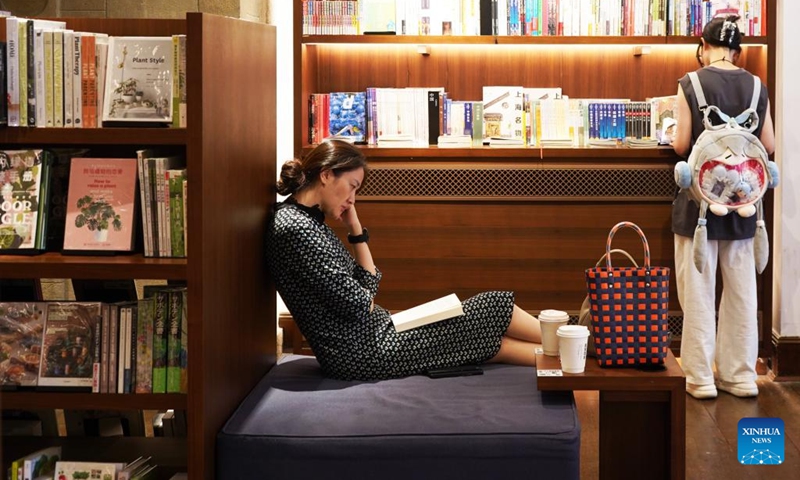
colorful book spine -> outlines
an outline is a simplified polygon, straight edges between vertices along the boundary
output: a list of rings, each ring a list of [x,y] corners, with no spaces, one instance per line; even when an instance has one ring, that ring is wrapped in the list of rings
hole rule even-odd
[[[167,179],[167,184],[169,195],[169,212],[170,238],[172,253],[172,257],[185,257],[184,229],[183,188],[183,180],[185,176],[185,169],[171,169],[166,171]]]
[[[27,125],[30,127],[37,127],[38,113],[36,106],[37,95],[44,92],[37,91],[36,72],[36,41],[35,24],[34,20],[28,20],[25,25],[26,29],[25,35],[27,46],[26,54],[27,58],[25,74],[25,78],[28,83],[27,94],[27,115],[28,121]]]
[[[188,393],[188,337],[188,290],[184,288],[181,291],[181,338],[180,365],[180,393]]]
[[[82,116],[84,128],[93,128],[98,127],[97,120],[97,82],[95,42],[95,37],[93,33],[82,34],[81,47],[81,63],[82,77],[81,81],[82,95]]]
[[[55,126],[55,104],[54,75],[55,71],[54,52],[54,31],[50,30],[43,30],[43,46],[44,60],[43,64],[44,84],[44,98],[45,126],[51,128]]]
[[[63,33],[62,45],[63,61],[63,73],[62,77],[63,87],[63,126],[69,128],[73,128],[73,90],[74,68],[74,57],[73,53],[74,43],[74,32],[66,29]]]
[[[182,328],[183,297],[181,289],[174,289],[169,291],[168,308],[167,360],[166,377],[166,393],[181,393],[181,366]]]
[[[53,73],[52,77],[53,89],[53,126],[57,128],[64,127],[64,51],[63,47],[64,31],[60,30],[55,30],[53,34],[52,53],[53,51]]]
[[[6,68],[8,119],[8,126],[12,126],[16,127],[20,126],[20,101],[19,78],[19,32],[18,28],[19,20],[17,17],[8,17],[6,20],[6,27],[7,57]]]
[[[73,39],[72,49],[73,63],[72,79],[73,89],[73,126],[77,128],[84,128],[83,113],[83,78],[84,74],[83,65],[83,41],[84,35],[80,32],[73,32]]]
[[[117,393],[118,384],[117,379],[119,351],[119,334],[120,324],[119,307],[116,305],[111,305],[109,310],[110,316],[109,346],[108,379],[108,393]]]
[[[168,302],[169,304],[168,292],[161,290],[155,290],[151,294],[154,299],[154,309],[153,320],[154,324],[153,347],[153,393],[166,393],[167,382],[168,340]]]
[[[153,393],[153,359],[154,337],[154,314],[155,302],[154,298],[146,298],[138,300],[137,313],[137,329],[136,378],[135,393]]]
[[[28,126],[28,74],[27,70],[28,66],[28,58],[27,25],[30,21],[26,19],[19,19],[17,23],[18,39],[17,43],[18,59],[17,82],[19,93],[19,126]]]

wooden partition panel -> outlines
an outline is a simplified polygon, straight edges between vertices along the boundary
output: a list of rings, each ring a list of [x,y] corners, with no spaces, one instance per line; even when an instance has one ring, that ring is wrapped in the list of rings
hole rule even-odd
[[[189,239],[188,293],[189,297],[189,339],[190,389],[188,410],[190,435],[199,439],[190,443],[188,462],[190,479],[214,478],[215,441],[217,433],[234,410],[275,361],[276,327],[275,294],[267,280],[263,262],[264,228],[268,207],[274,194],[276,143],[275,96],[275,27],[207,15],[187,14],[188,36],[203,40],[189,43],[188,60],[188,99],[188,172],[207,172],[193,177],[189,192]]]

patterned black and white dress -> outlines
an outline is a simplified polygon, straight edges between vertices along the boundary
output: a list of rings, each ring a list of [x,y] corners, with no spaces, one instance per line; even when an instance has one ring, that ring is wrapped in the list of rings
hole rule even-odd
[[[514,303],[513,292],[485,292],[463,301],[464,315],[399,333],[395,331],[388,311],[376,304],[370,313],[370,306],[378,290],[381,273],[374,275],[362,268],[324,220],[324,214],[316,207],[306,207],[290,200],[277,204],[268,222],[266,236],[266,261],[278,291],[301,331],[311,346],[324,372],[330,377],[351,380],[371,380],[393,378],[423,373],[431,369],[487,361],[498,353],[502,338],[509,325]]]

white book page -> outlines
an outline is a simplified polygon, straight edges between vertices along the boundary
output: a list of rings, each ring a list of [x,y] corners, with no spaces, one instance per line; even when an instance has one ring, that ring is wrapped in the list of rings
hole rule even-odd
[[[463,315],[463,310],[462,305],[456,294],[452,294],[411,308],[394,314],[391,317],[397,331],[399,332],[430,323],[461,315]]]

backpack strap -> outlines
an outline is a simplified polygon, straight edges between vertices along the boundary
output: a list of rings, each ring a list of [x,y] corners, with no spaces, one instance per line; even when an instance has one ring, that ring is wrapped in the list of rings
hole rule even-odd
[[[697,99],[699,110],[703,111],[708,107],[707,102],[705,98],[701,83],[697,74],[695,71],[693,71],[688,73],[691,82]]]
[[[695,71],[687,73],[691,81],[695,94],[699,109],[703,114],[704,118],[703,120],[705,128],[715,130],[720,128],[724,128],[726,124],[743,128],[752,133],[758,127],[759,119],[757,112],[757,108],[761,90],[761,82],[758,76],[752,75],[754,82],[750,106],[736,117],[732,117],[724,113],[716,106],[709,106],[705,97],[699,77]],[[724,123],[718,126],[713,126],[708,117],[711,111],[715,112]]]

